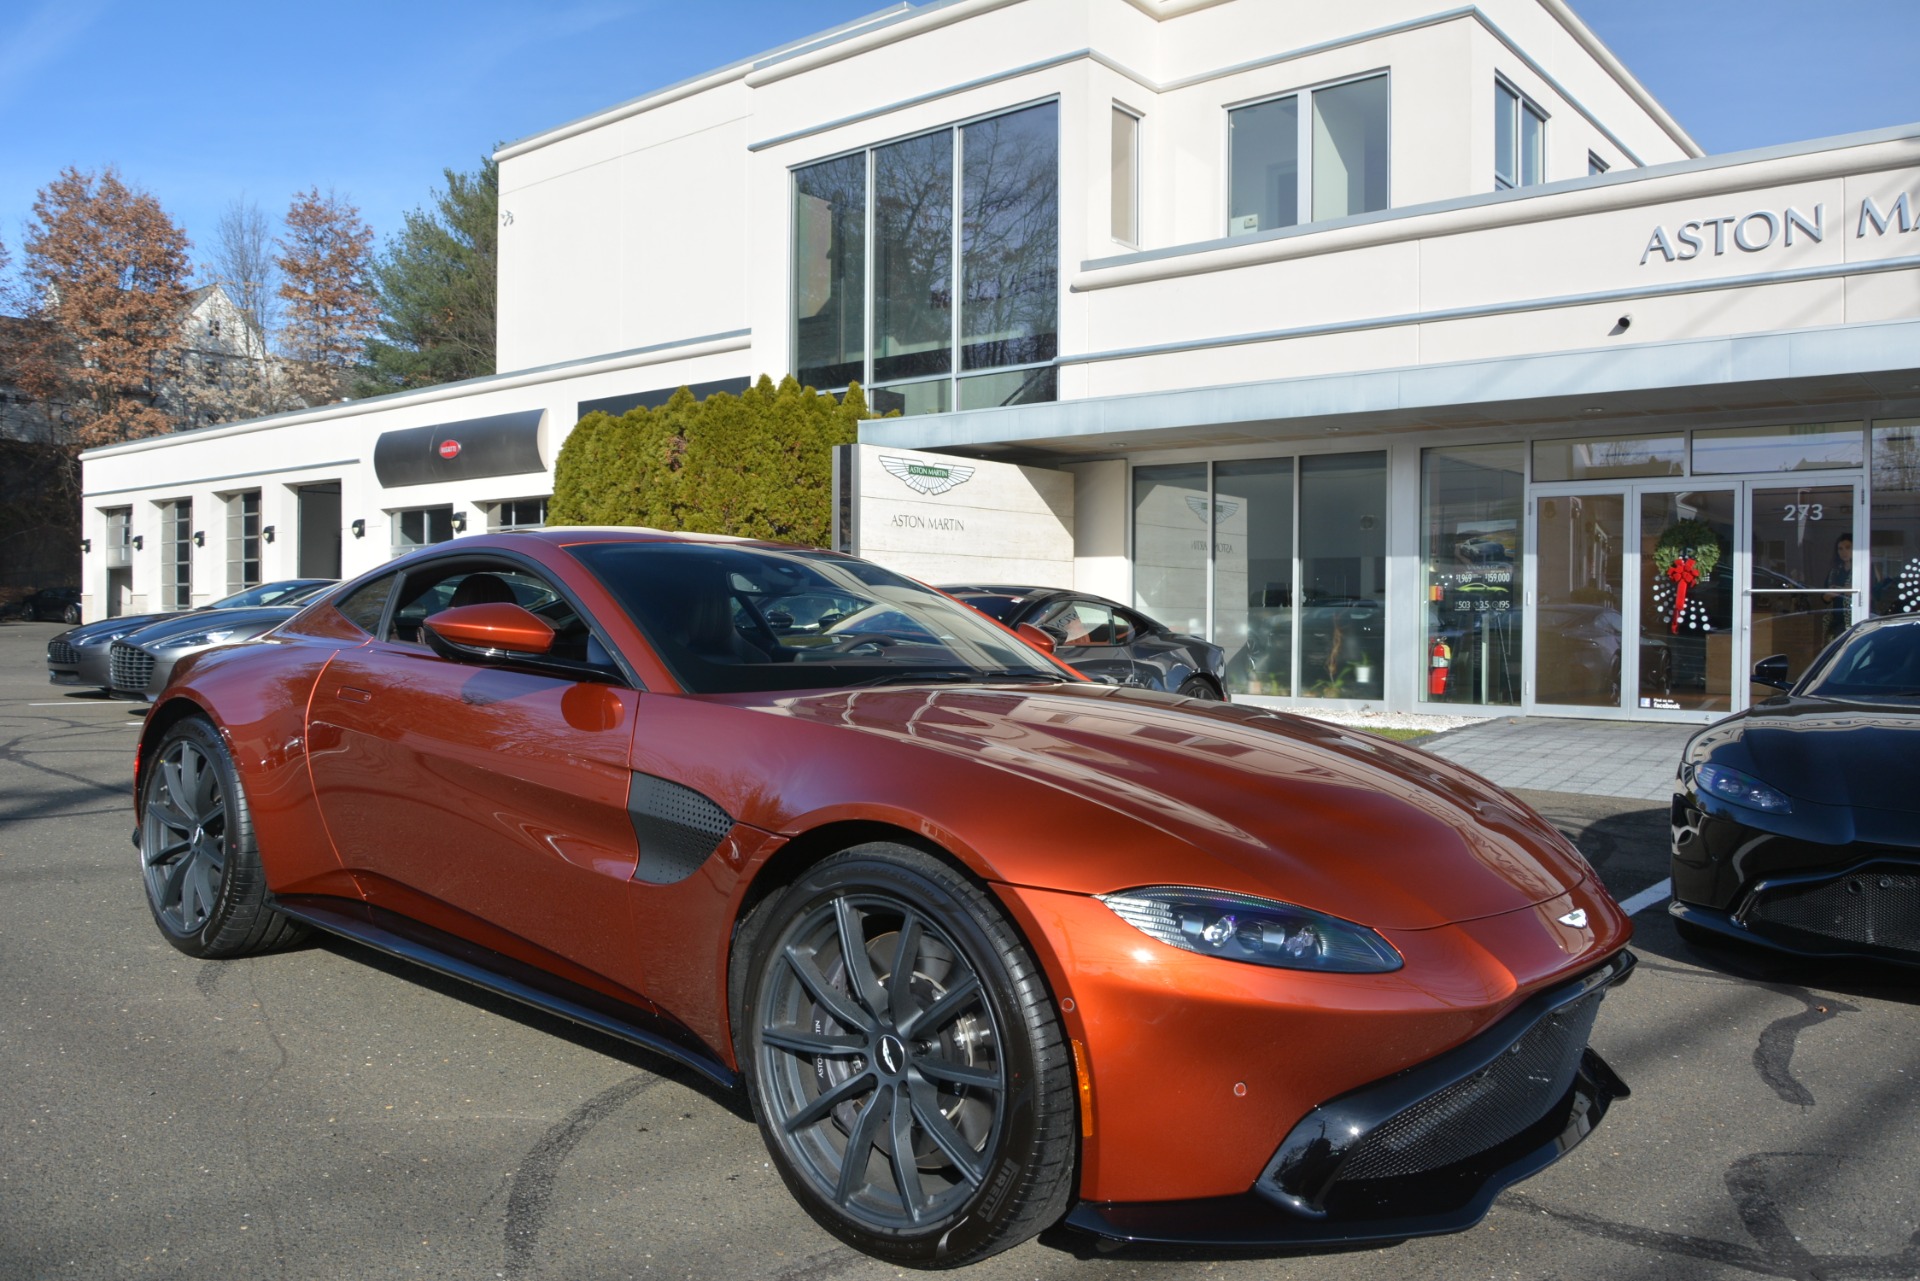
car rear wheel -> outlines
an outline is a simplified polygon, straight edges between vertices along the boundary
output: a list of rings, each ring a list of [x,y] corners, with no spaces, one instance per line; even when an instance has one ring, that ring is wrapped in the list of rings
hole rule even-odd
[[[77,604],[70,604],[63,610],[62,621],[71,625],[78,625],[81,621],[81,610]]]
[[[1199,677],[1190,677],[1180,687],[1178,691],[1179,696],[1210,701],[1222,701],[1219,691],[1208,681]]]
[[[751,919],[739,942],[747,961],[735,1006],[737,1048],[762,1134],[789,1189],[823,1226],[860,1250],[912,1267],[956,1267],[1016,1245],[1054,1222],[1066,1209],[1075,1164],[1073,1068],[1069,1049],[1037,963],[985,891],[932,856],[906,846],[874,842],[820,862]]]
[[[195,957],[229,958],[270,950],[298,940],[306,930],[266,905],[267,887],[245,798],[234,765],[216,729],[204,719],[189,716],[169,728],[144,770],[139,846],[149,908],[163,935],[179,950]]]

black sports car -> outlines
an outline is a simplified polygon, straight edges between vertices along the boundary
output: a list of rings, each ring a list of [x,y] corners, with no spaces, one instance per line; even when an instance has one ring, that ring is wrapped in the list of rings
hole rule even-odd
[[[20,601],[17,607],[17,616],[24,620],[55,621],[77,624],[81,618],[81,597],[77,589],[63,588],[50,588],[37,591]]]
[[[1870,619],[1836,638],[1797,682],[1788,682],[1787,659],[1778,655],[1756,665],[1753,680],[1788,691],[1699,731],[1683,752],[1672,809],[1672,900],[1669,910],[1684,937],[1696,942],[1729,937],[1807,956],[1871,959],[1920,966],[1920,695],[1920,616]]]
[[[1145,615],[1103,597],[1066,589],[999,585],[947,585],[938,589],[1014,629],[1024,624],[1036,626],[1054,640],[1056,656],[1090,678],[1104,683],[1156,689],[1202,699],[1226,701],[1225,650],[1200,638],[1177,633]]]

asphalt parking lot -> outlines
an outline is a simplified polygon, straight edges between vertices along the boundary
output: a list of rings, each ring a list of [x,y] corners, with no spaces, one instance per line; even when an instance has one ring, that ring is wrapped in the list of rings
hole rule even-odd
[[[803,1215],[771,1169],[743,1102],[633,1048],[339,942],[238,962],[195,962],[166,946],[150,922],[129,840],[131,759],[140,709],[46,684],[43,646],[59,625],[5,622],[0,635],[0,1278],[494,1278],[747,1277],[807,1281],[900,1275],[842,1246]],[[1920,987],[1879,972],[1835,973],[1680,944],[1657,903],[1637,916],[1640,971],[1605,1002],[1594,1044],[1634,1089],[1590,1140],[1550,1170],[1504,1194],[1481,1227],[1460,1235],[1311,1258],[1094,1246],[1059,1229],[970,1270],[979,1278],[1305,1278],[1364,1281],[1422,1278],[1920,1278]],[[1575,837],[1618,898],[1631,899],[1666,876],[1664,810],[1645,801],[1534,792],[1525,797]]]

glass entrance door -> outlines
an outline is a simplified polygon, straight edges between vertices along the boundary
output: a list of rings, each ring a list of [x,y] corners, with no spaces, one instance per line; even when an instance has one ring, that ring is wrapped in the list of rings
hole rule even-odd
[[[1670,481],[1533,492],[1528,709],[1540,714],[1613,715],[1651,719],[1703,720],[1740,710],[1776,691],[1747,680],[1752,663],[1782,653],[1796,677],[1866,608],[1855,579],[1859,484],[1851,481],[1790,485],[1774,478],[1689,487]]]
[[[1859,508],[1858,487],[1849,483],[1793,486],[1754,482],[1749,487],[1749,582],[1746,590],[1748,665],[1773,655],[1786,655],[1792,676],[1804,673],[1826,644],[1862,615],[1859,589],[1854,584],[1856,514]],[[1776,692],[1767,686],[1752,686],[1751,699],[1765,698]]]

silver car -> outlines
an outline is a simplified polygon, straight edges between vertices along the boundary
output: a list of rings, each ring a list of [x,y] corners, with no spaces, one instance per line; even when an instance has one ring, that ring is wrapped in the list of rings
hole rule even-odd
[[[305,604],[246,609],[223,609],[176,616],[150,625],[110,644],[109,669],[111,688],[116,695],[153,699],[165,687],[176,665],[184,658],[218,646],[237,643],[260,636],[301,611]]]

